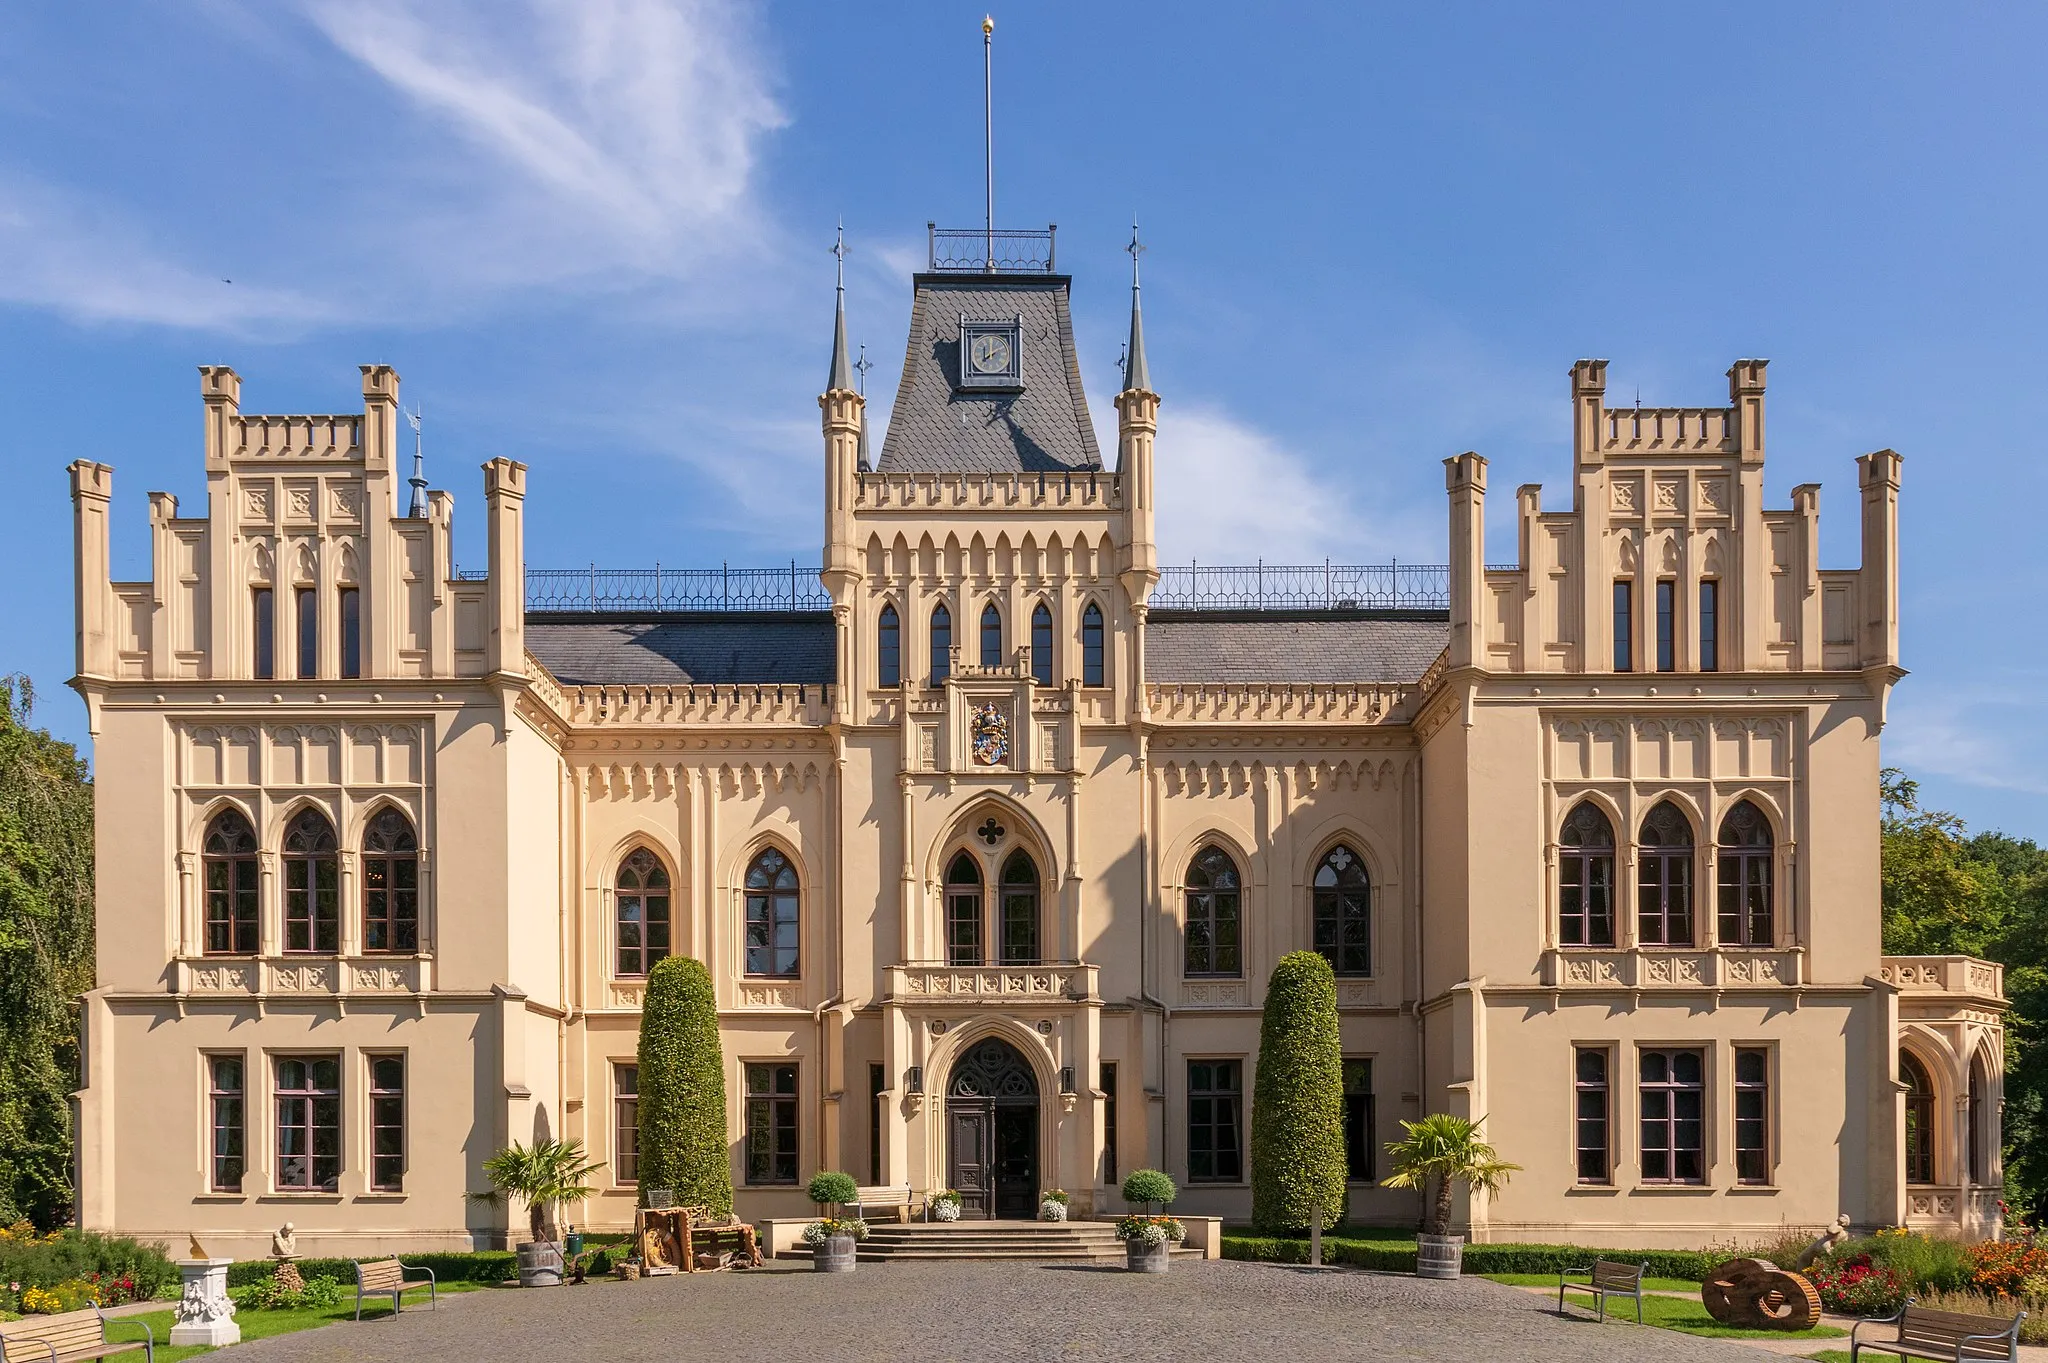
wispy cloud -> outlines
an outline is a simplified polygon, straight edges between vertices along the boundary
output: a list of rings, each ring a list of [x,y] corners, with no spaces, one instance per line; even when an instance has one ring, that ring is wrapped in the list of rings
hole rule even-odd
[[[1885,761],[1917,775],[1933,774],[1977,788],[2048,796],[2048,746],[2039,723],[2040,697],[2048,688],[2048,676],[2020,674],[2003,686],[1938,685],[1929,678],[1908,681],[1894,701],[1885,737]]]

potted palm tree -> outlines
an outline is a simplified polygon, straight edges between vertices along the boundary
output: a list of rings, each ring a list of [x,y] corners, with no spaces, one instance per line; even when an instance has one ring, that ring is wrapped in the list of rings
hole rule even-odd
[[[471,1196],[494,1204],[507,1195],[517,1198],[526,1206],[529,1218],[530,1241],[517,1246],[519,1283],[522,1287],[561,1286],[563,1263],[560,1247],[548,1237],[549,1214],[558,1204],[586,1199],[597,1191],[586,1181],[603,1163],[587,1161],[581,1142],[542,1138],[529,1147],[516,1142],[485,1160],[482,1169],[493,1185],[489,1191]]]
[[[1464,1236],[1450,1234],[1453,1182],[1463,1182],[1474,1194],[1495,1195],[1522,1166],[1502,1161],[1492,1146],[1478,1137],[1483,1117],[1474,1121],[1446,1114],[1431,1114],[1416,1122],[1401,1121],[1405,1137],[1387,1146],[1395,1172],[1381,1182],[1386,1187],[1423,1189],[1428,1193],[1425,1231],[1419,1237],[1417,1275],[1426,1278],[1456,1279],[1461,1271]]]

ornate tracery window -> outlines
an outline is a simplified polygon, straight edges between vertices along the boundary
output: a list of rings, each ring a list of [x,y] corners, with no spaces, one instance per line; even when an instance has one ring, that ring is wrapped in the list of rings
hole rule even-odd
[[[1775,944],[1773,880],[1774,847],[1770,823],[1756,806],[1746,799],[1737,802],[1723,819],[1718,838],[1718,936],[1723,945],[1770,946]]]
[[[206,905],[205,952],[209,954],[254,955],[259,950],[258,843],[248,819],[237,810],[227,809],[216,815],[209,825],[201,846]]]
[[[800,974],[800,885],[795,868],[781,851],[771,847],[757,855],[746,875],[746,975],[793,978]]]
[[[287,826],[283,847],[285,881],[284,922],[286,951],[325,954],[338,952],[338,847],[332,824],[317,809],[303,809]]]
[[[1011,854],[1003,867],[1000,890],[1001,900],[1000,947],[1002,964],[1037,964],[1040,958],[1039,877],[1035,864],[1027,853],[1020,849]]]
[[[949,964],[959,966],[978,966],[984,963],[983,926],[984,899],[981,867],[971,854],[963,850],[955,856],[948,869],[945,890],[947,951]]]
[[[1328,959],[1336,976],[1371,976],[1370,880],[1361,859],[1349,848],[1339,844],[1324,857],[1315,874],[1312,888],[1314,948]]]
[[[622,862],[615,881],[614,907],[616,946],[616,973],[621,976],[644,976],[671,951],[671,881],[663,862],[645,847],[634,850]]]
[[[1638,941],[1644,945],[1689,946],[1693,940],[1693,896],[1694,838],[1689,820],[1672,802],[1660,801],[1644,820],[1638,834]]]
[[[1033,676],[1040,686],[1053,686],[1053,657],[1054,639],[1052,615],[1045,601],[1039,601],[1032,613],[1030,662]]]
[[[1568,814],[1560,834],[1559,873],[1559,940],[1561,945],[1612,947],[1615,943],[1613,901],[1615,841],[1612,826],[1604,813],[1591,802],[1581,802]]]
[[[1191,862],[1186,874],[1185,895],[1186,914],[1184,972],[1187,976],[1241,977],[1242,969],[1240,950],[1240,878],[1236,864],[1228,854],[1214,845],[1204,848]]]
[[[367,952],[414,953],[418,951],[419,888],[419,860],[417,840],[410,820],[398,809],[387,805],[372,818],[363,837],[362,866],[364,930],[363,949]]]
[[[980,618],[980,665],[984,668],[1001,667],[1003,651],[1003,629],[1001,613],[994,602],[986,603]]]
[[[900,684],[900,620],[893,605],[885,604],[880,613],[877,626],[877,680],[880,687],[894,687]]]

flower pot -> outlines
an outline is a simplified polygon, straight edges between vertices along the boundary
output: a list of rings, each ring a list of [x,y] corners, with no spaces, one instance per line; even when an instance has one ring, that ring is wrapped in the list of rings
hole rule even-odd
[[[542,1287],[561,1286],[563,1278],[563,1261],[559,1246],[545,1241],[530,1241],[517,1246],[516,1252],[519,1283],[521,1287]]]
[[[931,1214],[934,1220],[941,1222],[953,1222],[959,1219],[961,1211],[960,1202],[949,1200],[940,1200],[931,1203]]]
[[[813,1267],[815,1272],[838,1273],[851,1273],[855,1269],[857,1240],[851,1235],[829,1236],[813,1247]]]
[[[1155,1244],[1136,1238],[1126,1239],[1127,1269],[1132,1272],[1162,1274],[1168,1271],[1171,1243],[1163,1240]]]
[[[1464,1236],[1423,1234],[1418,1237],[1417,1277],[1437,1279],[1457,1279],[1461,1273]]]
[[[1039,1211],[1039,1221],[1051,1223],[1059,1223],[1068,1221],[1068,1209],[1066,1204],[1052,1200],[1047,1200],[1041,1204]]]

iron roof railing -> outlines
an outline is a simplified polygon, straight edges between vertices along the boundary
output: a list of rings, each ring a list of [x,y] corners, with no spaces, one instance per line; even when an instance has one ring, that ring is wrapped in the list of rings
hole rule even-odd
[[[819,581],[819,568],[804,567],[792,560],[788,567],[679,569],[657,565],[650,569],[607,569],[594,566],[575,569],[528,569],[526,573],[526,609],[528,613],[681,612],[685,611],[734,612],[829,610],[832,602]]]
[[[1153,608],[1273,610],[1326,609],[1406,609],[1447,610],[1450,604],[1447,565],[1338,565],[1328,561],[1321,565],[1270,565],[1260,562],[1247,566],[1163,566],[1151,600]]]
[[[1055,223],[1043,231],[1007,229],[940,229],[928,222],[928,269],[933,272],[1013,273],[1055,273]]]

